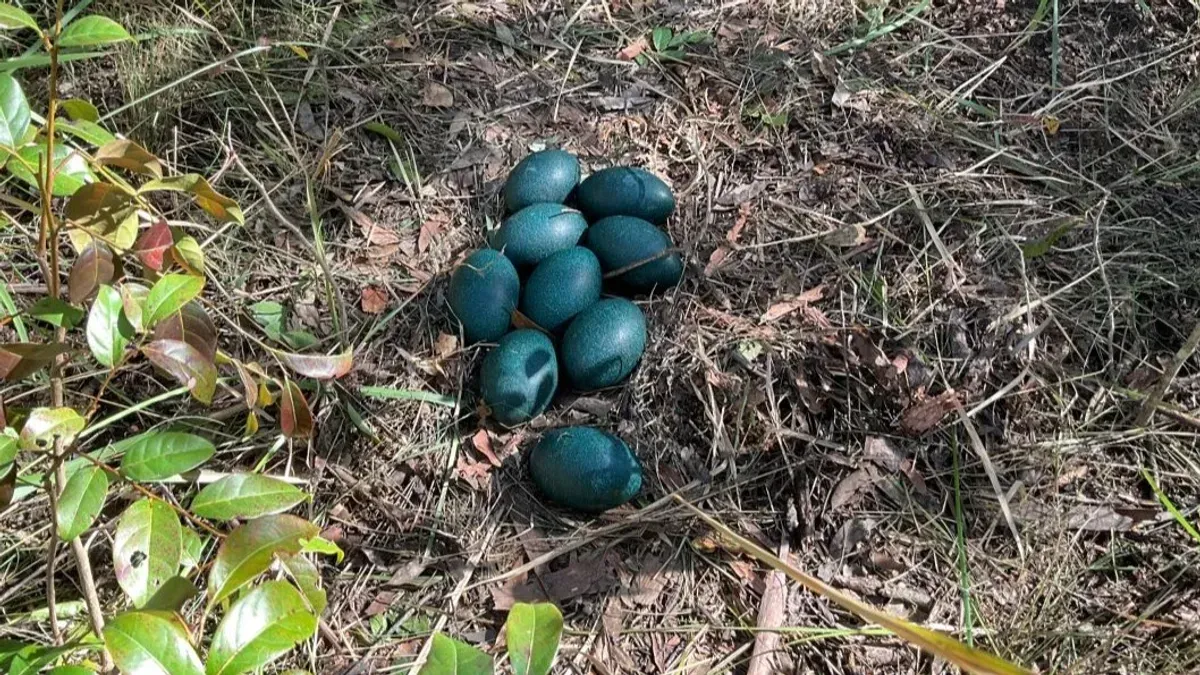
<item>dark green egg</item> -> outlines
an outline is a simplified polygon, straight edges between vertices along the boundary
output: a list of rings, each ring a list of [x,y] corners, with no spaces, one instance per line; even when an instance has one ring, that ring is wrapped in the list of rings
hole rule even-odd
[[[526,206],[506,219],[500,228],[491,234],[490,244],[493,249],[500,250],[518,267],[531,267],[555,252],[575,246],[587,228],[587,222],[579,211],[557,203],[539,203]]]
[[[592,427],[568,427],[549,431],[534,448],[530,456],[530,469],[534,482],[542,493],[552,501],[577,510],[596,513],[621,505],[633,498],[641,488],[642,470],[635,456],[624,442],[616,436]]]
[[[542,413],[551,401],[558,384],[558,367],[553,344],[547,336],[536,330],[524,329],[512,332],[501,338],[497,346],[485,357],[480,374],[482,396],[497,421],[507,426],[513,426],[527,421]]]
[[[560,347],[564,369],[569,380],[576,389],[587,391],[612,386],[624,380],[632,371],[640,359],[645,347],[647,335],[645,318],[641,310],[632,302],[619,298],[601,300],[575,317],[568,327]]]
[[[586,248],[577,246],[551,254],[536,266],[526,282],[520,305],[521,311],[525,316],[544,329],[553,333],[561,331],[574,316],[591,306],[599,299],[602,282],[601,266],[595,254]]]
[[[489,249],[482,249],[473,253],[453,272],[449,286],[448,297],[451,309],[462,325],[465,338],[470,342],[497,340],[506,332],[510,324],[512,310],[516,308],[520,292],[520,282],[515,268],[507,257],[497,251]]]
[[[590,222],[614,215],[632,216],[658,224],[664,223],[675,208],[675,199],[669,187],[654,174],[636,167],[611,167],[591,175],[580,184],[578,191],[578,203]]]
[[[628,216],[611,216],[594,223],[587,232],[586,244],[596,255],[606,273],[628,267],[638,262],[655,258],[671,247],[672,243],[667,234],[646,220]],[[683,271],[682,259],[678,253],[671,253],[635,268],[615,277],[615,282],[634,293],[648,293],[656,287],[663,288],[675,285],[680,281]]]
[[[531,154],[520,161],[510,174],[503,188],[504,199],[507,210],[511,213],[535,203],[564,203],[579,182],[580,172],[579,162],[575,156],[568,152],[556,149],[549,149]]]

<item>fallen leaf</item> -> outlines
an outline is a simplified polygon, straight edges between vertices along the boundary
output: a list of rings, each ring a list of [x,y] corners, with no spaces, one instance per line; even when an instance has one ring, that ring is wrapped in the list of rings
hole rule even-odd
[[[731,244],[737,244],[743,230],[748,221],[750,213],[751,213],[754,205],[750,202],[745,202],[739,205],[738,214],[734,224],[726,234],[726,240]]]
[[[853,109],[862,112],[870,112],[870,106],[867,96],[867,92],[860,92],[851,90],[844,82],[839,82],[831,98],[831,102],[835,107]]]
[[[717,248],[710,256],[709,260],[704,269],[704,275],[709,278],[719,269],[732,251],[730,247],[722,245]]]
[[[776,321],[823,298],[824,286],[820,285],[809,289],[798,295],[793,296],[772,305],[760,318],[761,323]]]
[[[860,224],[855,223],[844,225],[824,236],[823,240],[827,245],[846,248],[858,246],[866,241],[865,228]]]
[[[847,506],[856,501],[861,495],[873,485],[877,478],[873,470],[866,468],[852,472],[842,479],[834,489],[830,500],[831,508],[838,509]]]
[[[454,335],[444,332],[440,332],[436,340],[434,346],[434,351],[437,357],[441,359],[446,359],[457,351],[458,347],[458,338]]]
[[[472,438],[472,444],[475,449],[486,458],[491,465],[498,468],[503,464],[493,451],[491,445],[491,439],[486,429],[481,429],[476,432]]]
[[[397,569],[385,583],[388,586],[402,586],[410,583],[417,579],[425,571],[426,567],[425,561],[421,558],[414,558],[406,564]]]
[[[905,410],[901,417],[900,426],[905,433],[912,435],[921,435],[936,427],[947,414],[953,410],[957,402],[955,390],[949,390],[937,396],[917,402]]]
[[[409,49],[413,47],[413,43],[410,38],[404,35],[386,39],[382,42],[387,49],[398,50]]]
[[[362,289],[361,294],[361,307],[363,311],[369,314],[381,314],[388,305],[388,298],[386,292],[374,286],[367,286]]]
[[[658,555],[653,555],[644,559],[632,582],[631,591],[627,597],[635,605],[646,607],[654,605],[657,599],[667,585],[666,565],[669,559]],[[712,550],[716,550],[718,545],[714,545]]]
[[[753,199],[762,193],[766,187],[766,183],[762,181],[755,181],[748,184],[740,186],[718,197],[717,203],[724,206],[740,205]]]
[[[619,58],[626,60],[632,60],[644,52],[649,47],[645,37],[639,37],[631,43],[620,50],[618,53]]]
[[[459,478],[468,483],[474,490],[479,491],[487,488],[490,484],[491,477],[490,474],[491,469],[490,465],[484,462],[475,462],[468,460],[465,457],[459,456],[456,466],[456,472]]]
[[[813,50],[811,54],[813,68],[815,72],[820,74],[828,83],[835,86],[841,81],[837,71],[836,65],[831,58],[827,57],[819,51]]]
[[[380,591],[369,604],[365,611],[366,616],[371,617],[387,612],[395,600],[397,594],[392,591]]]
[[[870,436],[864,442],[864,458],[891,472],[901,471],[904,460],[903,454],[895,449],[885,438]]]
[[[422,94],[422,103],[428,107],[448,108],[453,106],[454,100],[453,93],[445,86],[435,82],[430,82],[426,86]]]
[[[614,571],[615,561],[611,553],[577,558],[563,568],[511,586],[506,591],[493,592],[493,599],[498,610],[511,609],[511,602],[543,602],[550,601],[558,604],[576,597],[605,592],[618,585],[619,581]]]
[[[417,249],[419,253],[423,253],[427,251],[435,236],[441,232],[445,218],[431,217],[422,223],[419,233],[417,243]]]

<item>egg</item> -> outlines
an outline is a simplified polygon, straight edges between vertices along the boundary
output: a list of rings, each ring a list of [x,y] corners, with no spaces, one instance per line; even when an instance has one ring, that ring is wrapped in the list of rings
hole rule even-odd
[[[491,341],[498,339],[506,332],[510,324],[512,312],[517,306],[520,294],[520,282],[516,269],[508,258],[496,250],[482,249],[471,254],[452,274],[448,292],[448,299],[451,309],[462,325],[465,338],[468,342]]]
[[[602,276],[600,263],[593,251],[577,246],[551,254],[535,267],[526,282],[520,305],[521,312],[540,327],[552,333],[559,333],[573,317],[598,301],[601,292]]]
[[[616,436],[592,427],[577,426],[557,429],[547,432],[530,454],[529,464],[532,477],[539,490],[552,501],[580,511],[596,513],[624,504],[637,494],[642,485],[642,470],[635,456],[626,444]]]
[[[569,152],[556,149],[547,149],[530,155],[521,160],[511,172],[503,188],[503,195],[507,211],[513,213],[527,206],[537,203],[564,203],[580,181],[580,167],[577,158]]]
[[[485,357],[480,374],[481,393],[494,418],[504,426],[514,426],[530,420],[543,412],[552,399],[558,385],[558,368],[554,345],[548,337],[538,330],[522,329],[510,333],[501,338],[497,346]]]
[[[518,268],[534,266],[553,253],[575,246],[587,229],[587,222],[579,211],[557,203],[538,203],[524,207],[506,219],[500,228],[494,231],[490,238],[491,248],[502,251]]]
[[[624,287],[634,293],[647,293],[655,289],[673,286],[679,282],[683,273],[682,259],[678,253],[662,254],[673,245],[667,234],[646,220],[628,216],[611,216],[594,223],[587,232],[586,245],[596,254],[605,273],[627,268],[642,261],[649,261],[614,277],[614,283]]]
[[[577,196],[580,207],[590,222],[614,215],[632,216],[658,224],[664,223],[675,208],[675,199],[669,187],[654,174],[636,167],[612,167],[600,171],[590,176],[579,185]]]
[[[630,374],[641,358],[647,339],[646,321],[642,312],[633,302],[620,298],[601,300],[582,312],[571,321],[563,337],[560,349],[563,367],[567,377],[575,388],[584,391],[599,389],[618,384]]]

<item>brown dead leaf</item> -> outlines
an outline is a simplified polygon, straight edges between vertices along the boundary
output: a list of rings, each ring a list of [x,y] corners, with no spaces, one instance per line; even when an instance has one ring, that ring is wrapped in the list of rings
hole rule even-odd
[[[484,429],[479,429],[472,438],[472,444],[475,449],[486,458],[491,465],[499,468],[502,464],[493,451],[490,437],[488,431]]]
[[[838,509],[847,506],[856,501],[866,491],[873,486],[878,477],[872,468],[868,467],[850,473],[840,481],[833,491],[830,502],[832,509]]]
[[[528,329],[543,330],[538,325],[518,310],[514,309],[511,314],[512,318],[512,326],[516,329]]]
[[[396,570],[392,575],[384,584],[388,586],[403,586],[411,583],[419,577],[425,571],[426,567],[425,561],[421,558],[414,558]]]
[[[454,354],[458,348],[458,338],[454,335],[444,332],[440,332],[436,340],[434,346],[434,351],[437,357],[441,359],[445,359]]]
[[[755,592],[760,594],[766,589],[765,579],[762,575],[758,573],[753,563],[747,560],[739,558],[729,561],[730,567],[736,576],[742,580],[744,584]]]
[[[739,205],[738,215],[733,226],[726,232],[726,240],[731,244],[736,245],[749,219],[750,214],[753,209],[753,202],[745,202]]]
[[[733,250],[729,247],[723,245],[716,248],[710,256],[709,260],[704,269],[704,276],[710,277],[717,272]]]
[[[452,91],[444,85],[434,82],[430,82],[426,86],[422,93],[422,104],[428,107],[443,108],[453,107],[454,99]]]
[[[576,597],[605,592],[617,585],[618,581],[614,568],[615,560],[611,553],[577,558],[565,567],[513,586],[508,594],[493,592],[493,599],[498,610],[510,609],[512,605],[502,606],[510,602],[543,602],[550,601],[558,604]]]
[[[446,220],[444,216],[431,216],[422,223],[419,233],[417,243],[418,254],[426,252],[436,236],[442,232]]]
[[[776,321],[823,298],[824,289],[823,284],[805,291],[799,295],[791,296],[786,299],[772,305],[760,318],[760,322],[765,323]]]
[[[631,593],[626,598],[635,605],[646,607],[653,605],[667,584],[666,566],[668,559],[659,555],[651,555],[643,560],[632,583]]]
[[[619,58],[626,60],[632,60],[644,52],[649,47],[645,37],[640,37],[620,50],[618,53]]]
[[[824,236],[823,240],[827,245],[845,248],[849,248],[857,246],[865,242],[867,238],[865,228],[860,224],[855,223],[844,225]]]
[[[371,617],[387,612],[390,608],[396,597],[396,593],[392,591],[380,591],[372,600],[365,612],[366,616]]]
[[[904,460],[904,455],[893,447],[889,441],[883,438],[873,436],[867,438],[864,442],[864,457],[878,466],[891,472],[901,471]]]
[[[902,473],[908,478],[914,489],[919,495],[928,495],[929,493],[922,473],[916,469],[915,462],[911,457],[903,461],[901,468]]]
[[[374,286],[365,286],[361,292],[361,307],[364,312],[370,314],[378,314],[383,312],[388,306],[388,297],[386,291]]]
[[[935,428],[947,414],[953,410],[957,403],[957,393],[953,390],[949,390],[937,396],[917,402],[907,408],[902,415],[900,423],[901,429],[906,433],[912,435],[921,435]]]
[[[491,466],[485,462],[473,462],[460,455],[456,465],[456,473],[458,477],[466,482],[476,491],[484,490],[490,486],[491,476],[490,477]]]
[[[401,50],[413,48],[413,41],[408,37],[403,35],[383,40],[384,47],[394,50]]]

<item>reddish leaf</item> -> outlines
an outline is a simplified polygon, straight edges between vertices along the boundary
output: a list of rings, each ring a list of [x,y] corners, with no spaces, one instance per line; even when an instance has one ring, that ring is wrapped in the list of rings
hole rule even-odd
[[[244,390],[244,401],[247,408],[251,410],[251,416],[254,408],[258,402],[258,396],[259,390],[258,385],[249,369],[241,362],[237,360],[233,361]],[[257,429],[257,420],[255,420],[255,429]]]
[[[361,292],[361,307],[363,311],[369,314],[379,314],[388,306],[388,298],[385,290],[372,286],[365,286]]]
[[[44,344],[24,343],[0,344],[0,380],[15,381],[25,378],[51,362],[55,357],[68,351],[65,345],[57,343]]]
[[[281,416],[280,421],[282,433],[289,438],[308,438],[313,432],[313,419],[311,410],[300,389],[295,383],[288,380],[281,392],[280,403]]]
[[[92,241],[84,250],[71,269],[68,278],[68,298],[72,304],[80,304],[94,293],[101,284],[109,284],[115,276],[115,270],[112,252],[107,245],[97,241]]]
[[[5,466],[0,466],[0,472],[4,472],[0,476],[0,511],[6,509],[11,503],[14,495],[18,469],[15,461]]]
[[[156,324],[152,334],[152,340],[176,340],[188,343],[210,361],[215,359],[217,348],[217,328],[200,304],[195,301],[189,301],[179,311]]]
[[[824,288],[822,284],[794,296],[790,296],[786,299],[774,304],[760,317],[760,321],[764,323],[776,321],[823,298]]]
[[[951,389],[935,397],[926,399],[913,404],[903,412],[900,423],[903,431],[911,435],[921,435],[935,428],[948,413],[953,410],[958,401],[956,392]]]
[[[159,339],[142,348],[143,352],[150,361],[186,386],[195,398],[202,403],[210,404],[215,390],[217,372],[214,363],[193,346],[181,340]]]
[[[97,182],[84,185],[71,196],[64,207],[64,216],[74,226],[84,228],[103,235],[113,231],[132,211],[131,197],[119,188],[107,183]]]
[[[348,350],[342,354],[330,355],[304,355],[277,351],[273,352],[284,364],[300,375],[321,380],[327,380],[340,378],[350,371],[353,365],[353,350]]]
[[[645,37],[639,37],[628,45],[623,48],[618,52],[618,56],[624,60],[632,60],[643,53],[649,47]]]
[[[165,220],[160,219],[153,223],[139,238],[135,244],[134,249],[142,263],[147,267],[155,271],[161,271],[163,267],[165,254],[173,244],[173,238],[170,228]]]

